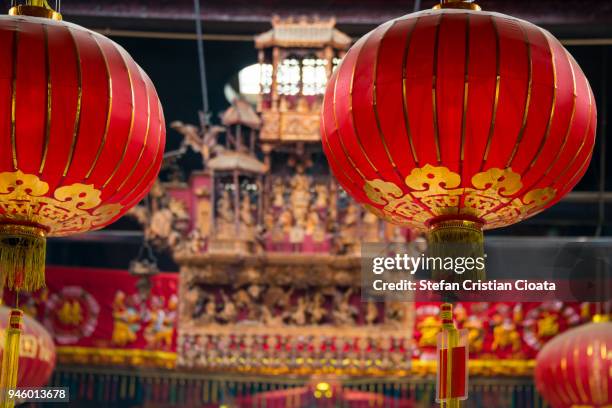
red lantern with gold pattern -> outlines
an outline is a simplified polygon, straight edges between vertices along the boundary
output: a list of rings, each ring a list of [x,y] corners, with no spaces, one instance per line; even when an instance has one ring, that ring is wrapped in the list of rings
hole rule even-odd
[[[483,11],[473,3],[462,1],[445,1],[434,9],[407,15],[383,24],[359,40],[348,52],[328,83],[321,118],[322,144],[333,173],[347,192],[370,210],[389,221],[429,232],[433,242],[482,242],[482,230],[510,225],[532,216],[559,201],[580,179],[588,167],[593,148],[596,126],[596,109],[593,95],[586,77],[568,51],[548,32],[528,22],[497,13]]]
[[[50,378],[56,363],[56,352],[54,343],[52,338],[48,331],[39,323],[28,315],[24,316],[22,325],[23,331],[20,336],[19,372],[17,378],[17,388],[38,387],[45,386]],[[0,305],[0,327],[3,328],[7,326],[9,317],[10,309]],[[0,342],[0,347],[2,347],[4,342]]]
[[[152,185],[160,168],[165,142],[165,129],[162,109],[155,89],[150,79],[124,49],[106,37],[79,26],[61,21],[61,15],[48,8],[46,1],[38,0],[12,8],[9,16],[0,16],[0,255],[1,283],[6,282],[10,289],[32,291],[44,285],[45,237],[67,235],[101,228],[113,222],[139,201]]]
[[[554,408],[588,407],[599,408],[612,406],[612,330],[612,322],[606,321],[594,322],[569,330],[554,338],[544,346],[537,356],[535,372],[535,382],[538,390],[549,404]]]

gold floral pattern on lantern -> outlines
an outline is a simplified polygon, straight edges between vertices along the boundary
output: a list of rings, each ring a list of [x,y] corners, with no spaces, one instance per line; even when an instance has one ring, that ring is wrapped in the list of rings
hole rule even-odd
[[[77,183],[57,188],[53,193],[53,197],[45,196],[49,191],[49,185],[37,176],[17,171],[0,173],[0,208],[2,212],[0,219],[22,222],[34,222],[48,229],[47,235],[54,236],[60,236],[94,229],[104,224],[119,214],[123,206],[117,203],[101,205],[101,192],[92,185]]]
[[[406,194],[397,184],[379,179],[367,180],[363,188],[365,193],[372,203],[382,206],[381,208],[366,203],[365,208],[387,221],[420,229],[429,221],[440,216],[462,214],[482,219],[485,224],[484,228],[489,229],[517,222],[542,210],[556,196],[556,190],[552,188],[533,189],[520,196],[515,196],[523,187],[521,176],[510,168],[492,168],[474,175],[471,180],[472,187],[461,187],[461,176],[445,167],[428,165],[413,169],[404,181],[410,191]]]

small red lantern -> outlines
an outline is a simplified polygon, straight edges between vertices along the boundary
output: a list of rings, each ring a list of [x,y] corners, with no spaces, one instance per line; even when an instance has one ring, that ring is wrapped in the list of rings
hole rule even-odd
[[[421,230],[429,229],[434,242],[482,242],[482,230],[513,224],[536,214],[557,202],[578,182],[586,170],[592,154],[596,127],[596,106],[588,81],[578,65],[564,47],[548,32],[528,22],[497,13],[482,11],[474,3],[456,0],[443,2],[433,10],[418,12],[387,22],[360,39],[348,52],[328,83],[321,118],[322,143],[332,171],[344,189],[370,210],[389,221]]]
[[[56,363],[56,352],[54,343],[52,337],[44,327],[31,317],[25,315],[23,318],[22,326],[23,330],[20,336],[19,343],[19,347],[21,351],[19,355],[19,369],[17,377],[17,388],[40,387],[45,386],[50,378]],[[10,309],[0,305],[0,328],[6,328],[9,318]],[[0,341],[0,347],[4,346],[4,342]]]
[[[590,323],[567,331],[548,342],[538,354],[535,371],[535,382],[538,390],[549,404],[554,408],[588,407],[601,408],[612,406],[612,322],[605,321]]]
[[[9,289],[32,291],[44,286],[45,237],[67,235],[101,228],[117,219],[144,196],[154,181],[160,167],[165,143],[165,129],[162,109],[155,89],[149,78],[124,49],[106,37],[79,26],[61,21],[61,15],[48,8],[46,1],[33,1],[12,8],[9,15],[0,17],[0,283],[7,282]]]

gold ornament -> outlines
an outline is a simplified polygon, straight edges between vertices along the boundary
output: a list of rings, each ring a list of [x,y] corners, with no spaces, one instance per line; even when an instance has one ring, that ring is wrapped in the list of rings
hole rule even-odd
[[[49,185],[35,174],[28,174],[18,171],[0,173],[0,266],[2,273],[0,280],[0,287],[7,283],[10,290],[17,286],[26,291],[32,291],[44,286],[45,240],[46,236],[61,236],[96,229],[118,215],[123,206],[117,203],[100,205],[101,191],[96,189],[92,185],[77,183],[57,188],[51,197],[46,195],[49,191]]]

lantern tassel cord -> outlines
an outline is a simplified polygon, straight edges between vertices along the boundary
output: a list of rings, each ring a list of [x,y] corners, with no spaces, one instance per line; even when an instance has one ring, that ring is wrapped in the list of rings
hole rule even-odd
[[[447,371],[446,374],[446,395],[449,396],[453,395],[452,385],[453,383],[453,349],[459,345],[458,337],[458,333],[454,326],[451,328],[446,328],[445,330],[448,337],[448,346],[446,350]],[[441,406],[445,408],[460,408],[460,403],[458,398],[448,397],[446,401],[443,402]]]
[[[440,315],[442,322],[442,329],[438,336],[438,353],[437,400],[440,404],[442,408],[459,408],[461,405],[461,400],[467,398],[467,346],[466,342],[467,338],[465,331],[459,331],[454,324],[451,304],[446,303],[440,306]]]
[[[45,273],[46,239],[43,230],[37,227],[20,225],[5,224],[0,226],[0,287],[6,286],[11,290],[32,292],[45,286]]]
[[[431,226],[428,236],[428,243],[429,253],[431,257],[439,257],[443,259],[447,257],[457,258],[459,257],[480,258],[484,260],[484,237],[481,224],[475,222],[463,220],[450,220],[436,223]],[[461,282],[465,280],[484,280],[486,277],[485,269],[475,268],[468,270],[466,269],[464,273],[460,274],[447,270],[434,268],[432,271],[432,280],[445,280],[451,282]],[[455,299],[444,299],[444,301],[451,301]]]
[[[14,308],[10,313],[8,325],[5,335],[5,339],[2,363],[2,370],[0,374],[0,408],[13,408],[15,405],[15,399],[10,396],[9,391],[17,388],[20,339],[22,328],[23,311]]]

